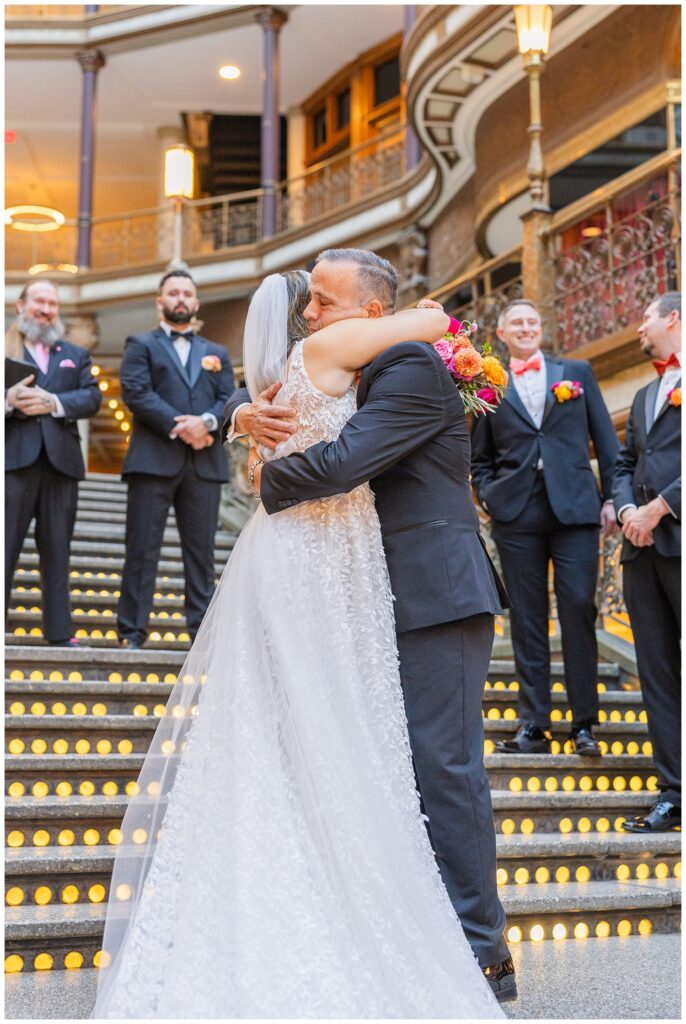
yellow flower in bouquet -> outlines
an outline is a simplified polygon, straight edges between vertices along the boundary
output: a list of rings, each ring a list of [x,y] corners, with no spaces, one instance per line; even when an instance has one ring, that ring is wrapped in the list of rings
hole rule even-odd
[[[503,387],[507,385],[508,379],[508,375],[499,361],[496,357],[489,355],[483,356],[483,371],[487,379],[490,384]]]

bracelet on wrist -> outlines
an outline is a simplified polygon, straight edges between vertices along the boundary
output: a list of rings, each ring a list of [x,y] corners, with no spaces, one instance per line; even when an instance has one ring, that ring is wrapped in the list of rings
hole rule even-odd
[[[254,478],[255,472],[258,467],[264,465],[264,460],[258,460],[249,467],[248,477],[250,488],[254,496],[260,498],[260,493],[255,489]]]

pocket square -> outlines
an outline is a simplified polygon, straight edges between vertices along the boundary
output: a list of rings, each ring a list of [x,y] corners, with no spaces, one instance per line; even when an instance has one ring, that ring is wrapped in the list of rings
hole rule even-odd
[[[70,368],[77,368],[75,363],[71,358],[67,358],[60,361],[59,367]]]

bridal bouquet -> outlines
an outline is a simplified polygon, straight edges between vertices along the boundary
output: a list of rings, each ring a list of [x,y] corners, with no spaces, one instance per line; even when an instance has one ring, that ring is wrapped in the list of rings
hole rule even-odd
[[[481,353],[472,344],[470,336],[478,330],[477,322],[461,321],[451,318],[449,329],[444,338],[433,345],[445,364],[456,383],[464,404],[465,411],[478,415],[494,411],[502,400],[508,381],[508,375],[498,358],[494,356],[489,341],[484,342]]]

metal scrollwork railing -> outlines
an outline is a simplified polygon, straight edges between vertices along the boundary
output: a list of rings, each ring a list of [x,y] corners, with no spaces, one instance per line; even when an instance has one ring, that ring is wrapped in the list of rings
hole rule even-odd
[[[660,293],[679,288],[680,204],[679,152],[651,161],[579,203],[557,214],[553,222],[553,243],[555,254],[555,298],[559,349],[564,352],[617,332],[639,321],[646,307]]]
[[[430,293],[429,297],[443,304],[447,312],[456,318],[477,321],[479,328],[477,339],[479,343],[489,342],[495,353],[507,360],[509,356],[496,334],[498,318],[503,307],[512,300],[522,297],[521,248],[517,248],[488,261],[465,273]]]

